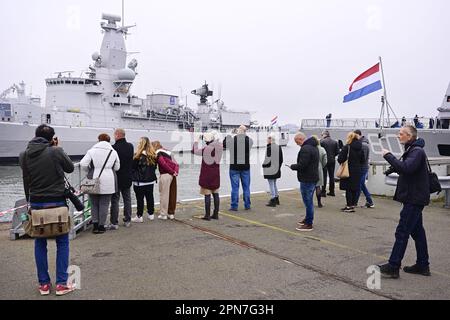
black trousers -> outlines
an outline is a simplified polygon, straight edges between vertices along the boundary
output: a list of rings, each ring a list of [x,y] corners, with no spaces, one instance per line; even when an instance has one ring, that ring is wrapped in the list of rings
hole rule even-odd
[[[154,189],[154,185],[152,184],[153,185],[141,186],[134,186],[134,191],[136,195],[137,205],[137,214],[138,218],[143,216],[144,208],[144,198],[146,199],[147,205],[147,211],[149,215],[153,215],[154,213],[154,194],[153,196]]]
[[[325,165],[327,166],[323,169],[324,182],[324,185],[321,192],[326,193],[327,178],[327,174],[328,174],[329,180],[329,189],[330,193],[334,193],[335,191],[335,181],[334,177],[335,173],[335,162]]]
[[[347,206],[350,207],[356,207],[357,205],[357,200],[358,192],[356,191],[346,191],[346,198]]]

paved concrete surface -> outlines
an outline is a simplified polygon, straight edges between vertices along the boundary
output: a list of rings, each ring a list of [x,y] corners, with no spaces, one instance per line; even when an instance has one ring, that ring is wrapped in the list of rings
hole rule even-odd
[[[252,196],[253,207],[251,211],[228,212],[229,198],[222,199],[222,213],[219,221],[206,222],[195,217],[203,215],[202,202],[185,203],[178,208],[177,221],[147,221],[143,224],[100,235],[85,232],[72,242],[70,264],[81,267],[81,290],[60,299],[93,300],[103,299],[162,300],[229,300],[376,299],[450,299],[450,210],[442,208],[441,203],[425,208],[424,217],[431,260],[432,277],[416,276],[402,273],[399,280],[381,280],[381,290],[369,290],[366,284],[369,276],[366,272],[368,266],[383,262],[388,258],[394,239],[394,233],[399,217],[400,205],[388,199],[375,198],[376,209],[358,209],[356,213],[348,214],[339,212],[346,199],[341,195],[324,199],[325,208],[316,210],[315,229],[312,233],[301,234],[295,230],[296,223],[304,217],[304,210],[298,191],[288,191],[281,194],[281,206],[274,209],[265,206],[268,197],[265,193]],[[11,241],[7,238],[9,225],[0,225],[0,299],[53,299],[57,299],[53,296],[41,298],[36,289],[37,284],[33,253],[33,240]],[[55,242],[49,240],[49,268],[53,281],[55,273]],[[415,247],[411,239],[404,261],[405,265],[415,264]]]

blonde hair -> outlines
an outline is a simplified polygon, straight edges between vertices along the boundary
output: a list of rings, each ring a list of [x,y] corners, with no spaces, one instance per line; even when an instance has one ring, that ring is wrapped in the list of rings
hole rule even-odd
[[[142,137],[139,141],[136,153],[135,152],[134,160],[140,160],[142,156],[144,151],[147,153],[145,155],[147,160],[148,165],[155,165],[156,161],[156,153],[154,148],[150,140],[146,137]]]
[[[354,140],[358,140],[358,135],[356,133],[352,132],[350,132],[347,136],[346,144],[350,145]]]

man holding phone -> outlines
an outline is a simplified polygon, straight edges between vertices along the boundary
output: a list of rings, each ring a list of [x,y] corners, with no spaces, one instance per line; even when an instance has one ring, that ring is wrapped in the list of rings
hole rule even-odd
[[[299,222],[296,230],[303,232],[308,232],[313,231],[314,209],[313,198],[316,185],[319,180],[318,165],[319,167],[319,154],[318,143],[316,139],[312,138],[307,139],[306,135],[302,132],[298,132],[294,139],[297,145],[301,147],[297,160],[297,164],[291,165],[290,168],[297,172],[298,179],[300,183],[300,189],[303,201],[306,208],[306,217],[303,221]]]

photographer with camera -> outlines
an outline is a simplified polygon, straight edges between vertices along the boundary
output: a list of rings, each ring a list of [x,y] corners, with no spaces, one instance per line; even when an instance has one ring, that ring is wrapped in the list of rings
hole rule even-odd
[[[32,210],[40,210],[67,207],[65,192],[66,188],[64,176],[61,172],[72,173],[74,170],[74,165],[62,148],[58,147],[59,143],[57,138],[54,138],[55,132],[53,128],[45,124],[38,127],[36,130],[35,138],[29,142],[26,151],[21,153],[19,157],[19,162],[23,172],[23,180],[26,197],[30,204]],[[67,284],[68,279],[69,255],[69,234],[64,234],[56,237],[57,254],[56,265],[56,295],[63,295],[73,291],[74,287]],[[47,242],[47,238],[35,238],[35,257],[38,275],[39,289],[41,295],[49,295],[51,290],[51,280],[48,271]]]
[[[383,149],[383,155],[387,162],[392,166],[384,173],[387,175],[394,173],[398,173],[399,177],[397,186],[393,200],[403,203],[403,207],[400,214],[400,220],[395,235],[396,240],[388,263],[380,266],[380,270],[383,277],[392,278],[398,278],[401,265],[407,246],[410,235],[414,239],[417,253],[417,261],[415,265],[403,268],[403,272],[428,276],[430,275],[429,262],[426,234],[423,225],[422,210],[430,203],[430,196],[429,177],[427,159],[424,149],[425,143],[423,139],[417,137],[417,130],[414,126],[408,125],[401,128],[398,136],[399,142],[405,146],[405,151],[400,160],[396,159],[392,153],[388,150]]]

